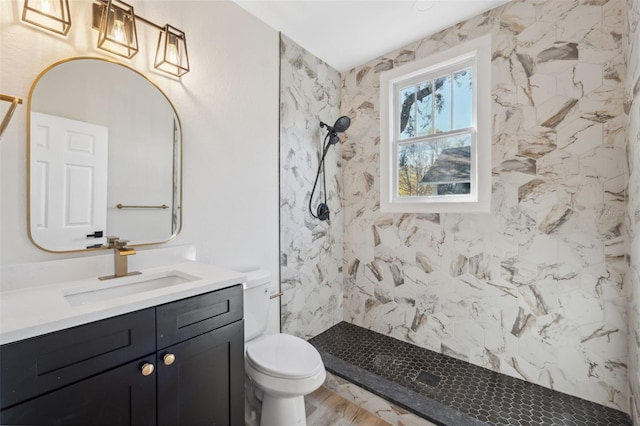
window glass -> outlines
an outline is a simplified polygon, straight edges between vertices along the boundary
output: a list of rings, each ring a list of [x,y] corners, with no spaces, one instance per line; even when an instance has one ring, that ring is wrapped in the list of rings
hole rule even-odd
[[[417,103],[418,107],[417,112],[417,136],[422,136],[433,133],[433,106],[432,85],[433,81],[428,81],[418,85],[417,98]]]
[[[471,172],[471,152],[472,136],[470,132],[461,134],[431,139],[425,142],[405,143],[398,144],[397,160],[397,167],[398,197],[432,196],[462,194],[470,194]]]
[[[452,107],[451,96],[452,92],[451,85],[451,76],[447,74],[447,76],[436,79],[434,83],[435,87],[434,100],[435,122],[435,132],[437,133],[446,132],[452,130],[452,124],[451,120],[452,116]]]
[[[399,98],[400,102],[400,118],[399,122],[400,126],[400,139],[406,139],[411,138],[415,136],[415,112],[416,108],[415,101],[416,89],[415,86],[401,90]]]
[[[472,114],[473,94],[472,87],[473,81],[472,68],[467,69],[453,74],[454,85],[453,83],[453,100],[454,110],[453,119],[454,123],[453,125],[454,129],[468,128],[472,126]]]

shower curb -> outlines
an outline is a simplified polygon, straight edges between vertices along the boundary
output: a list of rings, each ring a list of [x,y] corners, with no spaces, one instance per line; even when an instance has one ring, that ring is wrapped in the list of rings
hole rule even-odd
[[[405,387],[346,362],[335,356],[318,349],[326,369],[332,373],[361,387],[423,418],[439,425],[448,426],[487,426],[489,425],[455,409]]]

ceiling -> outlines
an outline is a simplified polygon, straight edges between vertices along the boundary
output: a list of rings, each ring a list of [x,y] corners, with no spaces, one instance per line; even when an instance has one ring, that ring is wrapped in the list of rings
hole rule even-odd
[[[342,72],[363,64],[375,58],[507,2],[507,0],[307,0],[232,0],[237,4],[275,29],[279,31],[337,70]]]

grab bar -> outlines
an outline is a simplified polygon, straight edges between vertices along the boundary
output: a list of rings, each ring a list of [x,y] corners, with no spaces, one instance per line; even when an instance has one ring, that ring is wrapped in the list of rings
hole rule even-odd
[[[120,203],[115,206],[119,209],[166,209],[170,207],[165,204],[163,204],[159,206],[141,205],[124,205]]]

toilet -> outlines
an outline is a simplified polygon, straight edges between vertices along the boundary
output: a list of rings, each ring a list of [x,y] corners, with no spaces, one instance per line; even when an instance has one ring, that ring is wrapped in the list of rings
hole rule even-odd
[[[318,389],[324,382],[326,373],[322,360],[317,350],[310,344],[304,340],[295,336],[284,334],[265,335],[270,300],[269,287],[271,276],[269,272],[264,270],[247,272],[247,281],[244,285],[245,370],[258,398],[262,400],[262,410],[260,418],[260,426],[306,426],[304,396]]]

